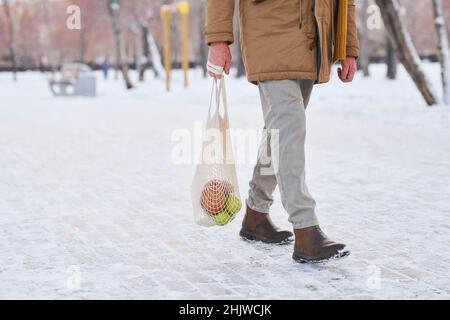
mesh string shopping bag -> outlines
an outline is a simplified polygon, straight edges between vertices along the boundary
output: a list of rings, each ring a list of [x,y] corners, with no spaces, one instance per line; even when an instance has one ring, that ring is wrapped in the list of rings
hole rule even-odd
[[[202,142],[201,157],[196,169],[191,188],[191,196],[195,221],[199,225],[208,227],[217,225],[223,226],[232,221],[240,210],[242,206],[239,190],[229,128],[229,121],[224,78],[218,80],[214,80],[213,85],[209,110]],[[221,104],[223,107],[223,113],[221,116],[220,109]]]

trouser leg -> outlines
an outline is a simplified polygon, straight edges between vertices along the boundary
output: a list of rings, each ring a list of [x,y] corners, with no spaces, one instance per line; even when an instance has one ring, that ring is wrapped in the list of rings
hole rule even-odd
[[[270,143],[271,139],[270,130],[267,130],[264,126],[262,138],[259,146],[258,153],[257,162],[254,168],[252,178],[249,184],[250,185],[249,194],[247,201],[247,206],[255,211],[265,213],[269,213],[269,209],[273,202],[273,193],[277,185],[277,182],[271,161],[271,150]]]
[[[305,180],[305,155],[306,119],[305,110],[312,90],[313,82],[308,80],[276,80],[272,81],[263,81],[259,83],[259,87],[264,117],[266,133],[259,148],[258,161],[255,167],[250,185],[249,196],[246,203],[251,209],[261,212],[268,212],[273,200],[273,192],[277,185],[279,186],[282,202],[285,209],[289,214],[289,220],[296,229],[317,225],[318,221],[315,212],[315,202],[308,190]]]

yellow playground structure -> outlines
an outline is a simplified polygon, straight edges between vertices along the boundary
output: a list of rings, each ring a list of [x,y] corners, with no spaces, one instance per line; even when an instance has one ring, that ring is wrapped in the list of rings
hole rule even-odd
[[[181,61],[184,77],[184,87],[188,86],[189,53],[188,14],[189,16],[189,4],[186,0],[172,4],[164,5],[160,8],[160,13],[163,26],[163,61],[166,72],[166,90],[170,92],[171,78],[171,32],[170,34],[171,18],[172,14],[178,14],[180,21],[181,55]]]

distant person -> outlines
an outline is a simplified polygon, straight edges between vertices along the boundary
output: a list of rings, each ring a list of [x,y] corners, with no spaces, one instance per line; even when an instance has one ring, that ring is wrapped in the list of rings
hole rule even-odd
[[[248,80],[258,85],[267,135],[267,139],[261,146],[263,154],[271,157],[272,167],[266,167],[262,158],[258,159],[250,184],[249,194],[246,202],[247,208],[240,234],[243,238],[271,243],[283,243],[295,239],[293,259],[302,262],[314,262],[343,257],[350,254],[345,245],[331,240],[322,232],[316,214],[316,202],[309,192],[305,180],[305,166],[306,110],[314,84],[329,82],[333,58],[335,35],[334,30],[342,30],[347,39],[343,54],[339,53],[342,67],[338,69],[338,76],[343,83],[351,82],[357,69],[356,60],[359,54],[359,44],[355,22],[355,1],[315,0],[308,1],[288,0],[249,0],[239,2],[242,53]],[[233,41],[233,22],[234,0],[207,0],[206,5],[206,18],[205,35],[206,43],[210,46],[208,64],[209,75],[220,79],[222,70],[229,74],[232,58],[229,46]],[[294,232],[280,230],[272,223],[269,213],[270,208],[274,200],[273,193],[278,184],[282,203],[289,216]],[[347,7],[340,7],[344,17],[337,25],[338,5],[347,4]],[[272,131],[277,130],[277,139],[271,136]]]
[[[103,73],[105,81],[106,80],[108,79],[108,75],[110,67],[108,59],[105,59],[101,65],[101,69]]]
[[[48,70],[49,63],[49,59],[44,55],[45,56],[41,56],[39,60],[39,68],[41,72],[44,72]]]

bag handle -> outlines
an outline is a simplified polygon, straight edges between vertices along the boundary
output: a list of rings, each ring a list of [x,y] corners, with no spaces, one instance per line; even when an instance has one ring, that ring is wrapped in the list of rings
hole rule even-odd
[[[208,119],[216,115],[216,112],[220,118],[224,119],[228,119],[228,110],[226,92],[224,76],[220,80],[214,79],[213,81],[211,97],[210,103],[210,107],[208,113]],[[219,113],[221,96],[222,98],[222,103],[224,111],[224,117],[222,118]],[[214,102],[214,109],[213,106],[213,100]]]

